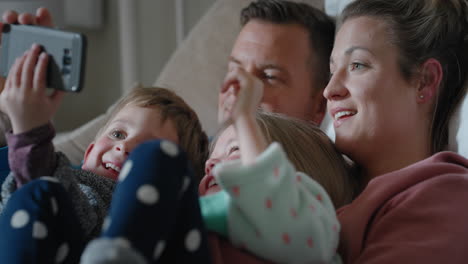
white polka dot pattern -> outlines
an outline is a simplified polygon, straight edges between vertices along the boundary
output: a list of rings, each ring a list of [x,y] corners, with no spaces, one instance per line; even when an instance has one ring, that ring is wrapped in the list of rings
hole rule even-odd
[[[14,228],[21,228],[28,224],[30,216],[29,215],[27,211],[23,210],[17,210],[13,215],[11,219],[11,226]]]
[[[115,238],[113,242],[117,245],[122,247],[125,248],[129,248],[131,247],[131,243],[127,239],[122,237],[117,237],[119,238]]]
[[[162,254],[165,248],[165,242],[163,241],[159,241],[156,246],[154,250],[154,252],[153,256],[154,260],[160,259],[159,258]]]
[[[181,193],[185,193],[185,192],[188,188],[190,184],[190,178],[186,176],[185,176],[183,180],[182,189],[181,188]]]
[[[102,229],[104,231],[108,229],[110,225],[112,220],[111,220],[110,216],[107,216],[104,220],[103,222]]]
[[[65,243],[58,248],[55,260],[57,264],[58,263],[62,263],[66,258],[69,252],[69,246]]]
[[[48,176],[44,176],[39,178],[42,180],[48,181],[50,182],[59,183],[59,180],[56,178]]]
[[[52,211],[53,215],[57,215],[58,211],[58,205],[57,201],[53,196],[50,201],[51,203]]]
[[[187,250],[191,252],[197,251],[200,246],[201,240],[201,236],[200,232],[196,229],[194,229],[189,232],[188,233],[185,239],[185,245]]]
[[[160,145],[160,146],[164,153],[171,157],[175,157],[177,156],[179,152],[177,146],[171,142],[167,141],[162,141]]]
[[[154,205],[159,199],[159,193],[155,187],[147,184],[138,188],[137,193],[137,199],[142,203],[149,205]]]
[[[118,250],[115,248],[109,248],[111,249],[106,249],[105,252],[107,259],[110,260],[116,261],[118,258]]]
[[[38,239],[43,239],[47,237],[48,232],[47,228],[42,222],[36,221],[33,225],[33,232],[32,234],[33,238]]]
[[[131,160],[127,160],[124,165],[119,174],[119,181],[124,181],[126,177],[127,177],[133,166],[133,161]]]

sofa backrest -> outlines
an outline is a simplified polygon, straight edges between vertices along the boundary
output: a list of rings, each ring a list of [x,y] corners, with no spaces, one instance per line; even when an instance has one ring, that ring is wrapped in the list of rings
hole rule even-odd
[[[235,39],[240,29],[239,18],[240,10],[253,0],[217,0],[213,5],[194,27],[181,45],[174,53],[165,66],[155,84],[161,86],[173,89],[193,107],[198,114],[204,128],[209,135],[213,135],[217,129],[217,106],[218,90],[226,73],[228,57]],[[55,139],[56,148],[67,154],[71,161],[76,164],[80,163],[87,146],[93,139],[106,117],[105,113],[77,129],[68,133],[61,135]],[[468,157],[468,98],[466,98],[457,115],[450,121],[450,149]],[[333,139],[334,132],[328,115],[322,125],[323,130]],[[320,9],[324,9],[324,0],[302,0]]]

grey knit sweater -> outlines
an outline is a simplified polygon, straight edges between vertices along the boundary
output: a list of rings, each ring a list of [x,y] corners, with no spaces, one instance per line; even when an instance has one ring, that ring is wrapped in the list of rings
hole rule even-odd
[[[107,214],[111,201],[113,191],[116,184],[114,180],[100,176],[90,172],[73,168],[64,154],[60,153],[56,153],[58,160],[58,165],[52,177],[58,179],[70,196],[72,202],[79,222],[84,233],[86,241],[98,236],[104,219]],[[0,203],[0,212],[2,212],[9,199],[17,187],[13,172],[11,172],[5,180],[1,188]]]
[[[98,235],[99,235],[103,221],[108,212],[111,201],[113,191],[116,184],[114,180],[94,174],[90,172],[74,168],[68,159],[63,153],[55,152],[51,141],[55,133],[51,124],[49,124],[18,135],[6,134],[9,148],[9,163],[12,170],[5,180],[1,187],[0,200],[0,215],[9,199],[13,193],[18,187],[42,176],[51,176],[57,179],[63,186],[70,196],[75,211],[87,242]]]

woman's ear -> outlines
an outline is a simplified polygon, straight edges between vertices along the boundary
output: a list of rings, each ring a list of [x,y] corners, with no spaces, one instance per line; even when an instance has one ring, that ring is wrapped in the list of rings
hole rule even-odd
[[[429,58],[421,67],[419,85],[417,94],[418,98],[417,98],[419,103],[425,103],[430,102],[434,99],[438,92],[443,76],[442,66],[439,61],[433,58]]]

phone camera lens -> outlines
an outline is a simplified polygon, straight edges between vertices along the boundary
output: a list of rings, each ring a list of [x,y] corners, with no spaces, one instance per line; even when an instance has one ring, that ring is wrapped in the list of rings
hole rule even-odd
[[[66,65],[70,65],[72,61],[71,57],[67,56],[64,56],[63,59],[63,64]]]

